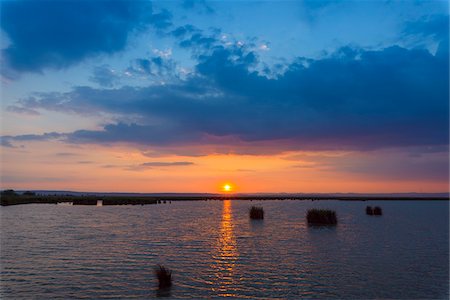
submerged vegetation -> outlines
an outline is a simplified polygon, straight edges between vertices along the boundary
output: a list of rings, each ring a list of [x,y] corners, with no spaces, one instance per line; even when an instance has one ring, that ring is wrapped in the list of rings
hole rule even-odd
[[[337,221],[336,212],[331,210],[323,209],[309,209],[307,213],[307,221],[309,225],[336,225]]]
[[[256,220],[260,220],[264,219],[264,211],[262,207],[252,206],[249,211],[250,220],[251,219]]]
[[[172,271],[171,271],[163,266],[160,265],[159,264],[155,270],[155,274],[158,280],[158,285],[160,289],[168,288],[172,286]]]

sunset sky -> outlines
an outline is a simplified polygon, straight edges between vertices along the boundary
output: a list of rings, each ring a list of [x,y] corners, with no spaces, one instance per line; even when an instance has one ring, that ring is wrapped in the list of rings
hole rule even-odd
[[[235,192],[374,192],[449,192],[449,50],[448,46],[449,22],[447,1],[173,1],[1,1],[1,188],[117,192],[219,192],[227,182]]]

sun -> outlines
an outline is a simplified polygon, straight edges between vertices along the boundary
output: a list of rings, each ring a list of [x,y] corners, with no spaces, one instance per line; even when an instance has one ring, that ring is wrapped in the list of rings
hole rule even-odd
[[[222,190],[224,192],[229,192],[233,191],[233,186],[229,183],[225,183],[224,185],[223,183]]]

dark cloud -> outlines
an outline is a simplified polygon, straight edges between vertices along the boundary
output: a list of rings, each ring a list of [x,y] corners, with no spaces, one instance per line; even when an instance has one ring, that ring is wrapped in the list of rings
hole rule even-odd
[[[199,138],[198,134],[186,132],[179,125],[170,127],[132,124],[119,123],[106,125],[103,130],[94,131],[92,130],[80,130],[70,133],[64,135],[64,138],[71,143],[106,143],[104,144],[120,142],[139,144],[165,145],[180,144],[184,142],[188,143],[192,140],[198,140]],[[174,139],[174,135],[180,134],[183,133],[185,134]]]
[[[153,12],[151,3],[147,1],[128,1],[124,0],[102,1],[8,1],[2,2],[1,17],[1,27],[8,36],[11,43],[7,48],[2,50],[2,54],[6,61],[9,68],[5,68],[4,74],[8,75],[13,70],[20,72],[40,72],[46,68],[60,69],[71,65],[89,57],[101,54],[111,54],[124,49],[130,34],[143,29],[150,25],[157,29],[164,29],[171,25],[171,14],[167,11]]]
[[[372,149],[389,147],[434,146],[448,144],[449,97],[448,92],[448,56],[434,56],[425,50],[415,49],[409,50],[397,46],[375,51],[345,47],[322,59],[311,59],[299,58],[286,67],[286,72],[274,78],[268,78],[250,69],[259,62],[257,55],[251,50],[236,46],[231,47],[213,46],[208,53],[197,57],[196,74],[179,83],[138,88],[126,87],[118,89],[98,89],[79,87],[70,92],[62,94],[40,94],[23,100],[18,104],[31,109],[44,109],[86,114],[92,111],[117,115],[139,117],[135,123],[121,122],[107,125],[101,130],[80,130],[66,134],[61,138],[73,143],[114,143],[118,142],[160,147],[175,146],[215,145],[225,147],[262,143],[272,151],[280,151],[304,149]],[[258,153],[258,148],[249,148],[244,148],[248,152]],[[16,139],[9,137],[9,142]]]

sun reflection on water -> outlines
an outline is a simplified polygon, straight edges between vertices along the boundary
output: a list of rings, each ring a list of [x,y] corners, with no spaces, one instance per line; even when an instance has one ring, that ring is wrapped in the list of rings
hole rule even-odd
[[[231,200],[224,200],[223,202],[222,219],[220,224],[219,233],[214,253],[213,254],[213,262],[212,267],[214,271],[215,278],[215,282],[213,286],[213,291],[219,296],[233,296],[237,279],[235,273],[236,262],[239,254],[234,233],[234,227],[232,215],[232,209]]]

